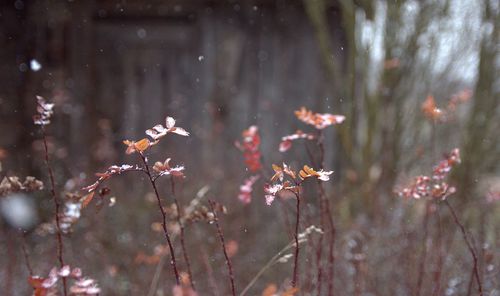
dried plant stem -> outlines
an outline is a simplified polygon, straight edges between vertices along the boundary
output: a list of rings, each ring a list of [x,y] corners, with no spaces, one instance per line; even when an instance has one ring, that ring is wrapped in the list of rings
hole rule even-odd
[[[296,198],[296,220],[294,238],[295,242],[295,246],[294,265],[292,283],[292,287],[296,287],[297,285],[298,269],[298,259],[300,247],[299,249],[299,241],[298,237],[299,233],[300,213],[300,195],[298,192],[292,191],[295,194]]]
[[[175,196],[175,183],[174,178],[175,177],[171,176],[171,189],[174,201],[176,206],[177,212],[177,221],[179,225],[180,229],[180,241],[184,259],[185,261],[191,287],[195,291],[196,289],[194,284],[193,279],[190,262],[187,251],[185,245],[185,233],[184,226],[181,220],[181,214],[182,210],[178,201],[176,197]]]
[[[26,243],[25,235],[23,232],[21,235],[22,246],[21,244],[22,250],[22,251],[25,261],[26,266],[29,272],[29,276],[33,276],[34,273],[31,264],[28,251],[27,252]]]
[[[330,209],[330,204],[329,200],[325,198],[325,204],[326,212],[330,228],[330,234],[329,247],[328,260],[329,264],[328,275],[328,296],[334,296],[334,271],[335,256],[334,252],[336,235],[336,229],[334,224],[332,215]]]
[[[6,246],[6,255],[7,259],[6,262],[6,266],[4,280],[4,286],[1,291],[7,295],[12,295],[13,279],[14,274],[16,266],[17,266],[16,261],[14,241],[15,240],[9,239],[10,235],[10,229],[4,229],[4,234],[7,239]]]
[[[460,221],[456,213],[450,203],[445,198],[444,202],[447,207],[451,213],[453,217],[455,223],[459,228],[462,234],[464,240],[471,255],[473,259],[473,272],[477,282],[479,295],[482,296],[483,294],[482,286],[478,270],[478,260],[477,255],[471,243],[464,226],[463,225]]]
[[[227,253],[225,242],[225,241],[221,227],[219,223],[218,216],[215,209],[215,202],[209,199],[208,201],[212,212],[214,216],[214,220],[217,230],[218,235],[220,239],[221,245],[225,258],[226,263],[228,270],[230,281],[231,291],[233,296],[236,296],[236,294],[234,282],[234,276],[231,261]]]
[[[293,240],[282,249],[269,260],[259,271],[245,287],[239,295],[240,296],[244,296],[248,291],[255,283],[265,271],[278,262],[278,260],[284,253],[295,245],[295,241]]]
[[[289,218],[287,206],[283,200],[282,199],[278,199],[279,202],[282,210],[283,221],[285,229],[286,232],[289,239],[291,239],[293,235],[292,233],[292,229]]]
[[[57,196],[55,186],[55,181],[53,171],[50,162],[46,133],[43,124],[41,128],[44,147],[45,158],[45,162],[48,172],[50,180],[51,189],[50,190],[55,208],[56,231],[57,257],[61,268],[65,265],[63,257],[63,242],[61,230],[60,225],[60,205]],[[63,278],[63,285],[64,295],[67,296],[67,291],[66,278]]]
[[[420,296],[424,276],[425,272],[425,264],[427,260],[427,247],[428,233],[428,229],[430,210],[429,206],[430,206],[429,202],[427,201],[426,201],[425,206],[425,214],[423,223],[424,237],[422,241],[422,252],[420,256],[419,268],[415,293],[416,296]]]
[[[439,207],[437,207],[436,212],[437,219],[438,221],[436,242],[437,240],[437,254],[438,258],[436,272],[435,270],[434,277],[434,290],[432,295],[440,295],[441,285],[441,275],[444,262],[443,245],[442,230],[441,219],[439,211]]]
[[[153,188],[155,195],[157,199],[158,206],[162,215],[162,226],[169,248],[171,260],[171,265],[175,276],[176,284],[179,285],[180,283],[179,274],[177,268],[176,260],[174,250],[168,231],[166,221],[167,220],[166,215],[165,209],[163,207],[159,193],[154,179],[150,171],[146,157],[141,153],[139,153],[145,167],[145,172],[147,175]]]
[[[320,213],[320,226],[324,231],[325,227],[325,216],[326,216],[330,230],[330,235],[328,243],[328,268],[327,281],[328,285],[327,290],[327,295],[332,296],[334,295],[334,260],[335,262],[334,252],[336,229],[333,221],[333,217],[330,208],[330,202],[326,196],[326,193],[322,183],[318,180],[317,182],[320,195],[319,209]],[[308,145],[305,145],[307,154],[313,166],[323,169],[324,167],[325,150],[323,133],[320,129],[318,132],[316,144],[319,150],[319,165],[317,164],[313,154]],[[322,288],[323,269],[321,265],[323,250],[323,237],[320,237],[318,243],[318,248],[316,252],[316,264],[318,269],[317,274],[317,292],[320,296]]]
[[[318,179],[318,187],[320,191],[320,196],[322,203],[320,201],[320,206],[324,206],[320,210],[322,216],[326,214],[327,219],[330,229],[330,234],[328,256],[328,262],[329,264],[327,281],[328,283],[328,296],[334,296],[334,264],[335,258],[334,253],[336,230],[335,225],[333,220],[333,216],[330,209],[330,202],[327,197],[325,190],[322,183]],[[319,132],[317,145],[320,151],[320,169],[324,169],[324,161],[325,155],[324,138],[323,131],[320,130]],[[324,228],[325,227],[322,223],[321,227]]]
[[[322,215],[326,215],[327,220],[329,225],[330,231],[328,251],[328,273],[327,277],[328,289],[327,288],[328,294],[326,295],[333,296],[334,294],[334,269],[335,257],[334,253],[335,243],[336,230],[332,214],[330,208],[330,202],[327,197],[324,189],[323,184],[318,181],[318,185],[320,190],[321,199],[323,203]]]
[[[156,267],[155,273],[150,284],[149,290],[147,296],[153,296],[156,292],[160,275],[162,270],[165,263],[167,254],[162,254],[158,263]],[[185,213],[192,213],[197,205],[199,205],[201,199],[203,198],[210,188],[210,187],[206,185],[197,192],[196,196],[185,209]],[[213,290],[215,295],[219,295],[218,289]],[[171,237],[172,241],[175,241],[175,232]],[[213,276],[209,274],[209,283],[213,278]],[[202,252],[206,253],[203,248],[200,248]],[[205,260],[204,256],[202,260]]]
[[[317,284],[316,288],[317,292],[317,295],[321,295],[322,287],[322,281],[323,269],[321,264],[322,260],[321,261],[322,255],[322,248],[323,240],[324,239],[320,238],[318,240],[318,247],[316,251],[316,255],[317,275]]]
[[[322,287],[323,268],[322,266],[323,244],[323,236],[318,237],[318,245],[316,251],[317,280],[316,278],[317,286],[316,284],[317,295],[321,295]],[[320,225],[321,229],[325,230],[325,202],[321,183],[318,179],[318,187],[320,191],[319,207],[320,217]],[[317,165],[312,152],[307,143],[305,145],[307,154],[313,166],[317,168]],[[324,152],[324,147],[320,148],[320,152]],[[323,156],[321,154],[321,165],[323,161]],[[318,147],[320,146],[319,140],[317,141]],[[319,169],[323,169],[320,166]]]

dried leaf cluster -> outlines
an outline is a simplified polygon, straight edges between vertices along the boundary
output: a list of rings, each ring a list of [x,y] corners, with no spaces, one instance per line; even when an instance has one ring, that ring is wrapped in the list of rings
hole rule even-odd
[[[98,295],[101,290],[93,279],[83,276],[81,268],[75,268],[71,269],[71,267],[67,265],[60,268],[52,268],[47,277],[31,276],[28,281],[33,288],[33,296],[51,296],[60,295],[58,291],[58,281],[65,279],[72,279],[73,283],[70,287],[69,291],[71,295],[77,296]]]
[[[8,177],[4,177],[0,183],[0,196],[3,196],[18,192],[29,192],[43,190],[44,186],[43,182],[31,176],[27,176],[24,181],[21,182],[20,178],[16,176],[12,176]]]
[[[54,104],[52,103],[47,103],[47,102],[44,98],[40,96],[36,96],[37,102],[37,114],[33,116],[34,124],[36,125],[40,125],[42,126],[50,124],[50,120],[53,113]]]
[[[445,199],[456,191],[455,187],[451,186],[446,182],[442,181],[447,177],[453,166],[461,162],[460,157],[459,149],[455,148],[442,160],[433,168],[433,172],[430,177],[425,175],[417,176],[410,185],[402,189],[397,192],[401,197],[418,199],[426,197],[437,199]]]

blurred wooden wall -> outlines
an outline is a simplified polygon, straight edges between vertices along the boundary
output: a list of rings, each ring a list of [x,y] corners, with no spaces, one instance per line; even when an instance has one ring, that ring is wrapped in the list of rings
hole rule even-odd
[[[14,53],[28,64],[30,59],[35,58],[43,65],[41,71],[22,71],[17,93],[12,91],[14,86],[3,84],[0,96],[14,105],[24,117],[12,116],[7,126],[17,125],[23,127],[7,138],[3,135],[0,146],[27,145],[23,133],[34,130],[29,122],[35,104],[34,94],[42,94],[55,101],[57,108],[52,130],[57,140],[68,149],[60,154],[68,156],[70,169],[79,170],[102,168],[112,163],[124,161],[122,139],[141,139],[146,129],[163,121],[166,115],[174,116],[180,125],[193,133],[191,138],[169,137],[162,146],[160,154],[186,164],[193,175],[202,176],[209,172],[209,179],[222,180],[237,173],[239,179],[244,173],[241,157],[233,145],[242,130],[253,124],[260,125],[266,161],[280,162],[284,157],[277,152],[279,138],[302,127],[293,116],[293,111],[304,105],[317,111],[334,112],[334,98],[329,97],[331,84],[325,72],[314,29],[300,1],[248,1],[237,3],[222,1],[157,1],[153,5],[134,0],[121,5],[116,1],[82,1],[63,3],[55,1],[31,1],[21,10],[5,5],[2,10],[23,15],[17,26],[2,28],[8,32],[19,30],[18,38],[24,38],[25,49],[10,49],[10,56],[3,57],[12,65]],[[334,4],[329,4],[328,12],[335,54],[342,55],[343,36],[339,12]],[[1,113],[11,114],[12,105],[3,104]],[[17,71],[14,66],[2,75]]]

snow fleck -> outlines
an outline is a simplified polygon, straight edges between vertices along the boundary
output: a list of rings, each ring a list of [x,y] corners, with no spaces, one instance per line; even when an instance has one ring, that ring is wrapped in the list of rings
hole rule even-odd
[[[141,39],[142,39],[146,38],[147,34],[147,31],[143,28],[141,28],[137,30],[137,36]]]
[[[40,70],[41,70],[42,66],[36,59],[32,59],[30,62],[30,67],[32,71],[36,72]]]

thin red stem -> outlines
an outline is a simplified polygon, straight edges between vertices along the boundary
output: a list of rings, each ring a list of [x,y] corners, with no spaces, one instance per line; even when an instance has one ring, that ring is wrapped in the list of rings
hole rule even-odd
[[[166,221],[167,219],[165,210],[163,207],[159,193],[156,184],[150,171],[146,157],[141,153],[139,153],[145,167],[145,171],[149,179],[154,191],[155,195],[157,199],[158,206],[162,215],[162,226],[169,248],[171,260],[171,265],[175,276],[176,284],[179,285],[180,283],[179,274],[177,268],[176,260],[174,250],[167,227]]]
[[[330,203],[328,199],[325,199],[325,204],[326,212],[330,228],[329,252],[328,255],[329,268],[328,277],[328,296],[334,296],[334,275],[335,270],[334,269],[335,257],[334,252],[336,233],[336,229],[334,224],[332,215],[330,209]]]
[[[278,199],[278,203],[279,202],[282,209],[283,222],[284,222],[285,229],[289,239],[291,239],[292,235],[292,228],[289,221],[287,205],[284,203],[286,202],[281,199]]]
[[[16,257],[14,253],[15,251],[14,240],[10,239],[10,229],[8,229],[3,233],[7,236],[6,251],[6,255],[7,259],[4,280],[4,286],[2,290],[5,294],[10,295],[12,294],[13,281],[13,277],[15,272],[16,265]]]
[[[419,296],[421,291],[423,280],[423,279],[425,272],[425,265],[427,257],[427,249],[428,229],[429,215],[430,213],[429,204],[430,203],[426,202],[425,207],[425,214],[423,223],[424,237],[422,241],[422,252],[420,257],[419,270],[417,280],[415,296]]]
[[[473,272],[477,282],[479,295],[482,296],[483,294],[482,286],[478,270],[478,262],[477,255],[471,243],[464,226],[460,221],[456,213],[449,202],[445,199],[444,202],[450,211],[453,217],[455,224],[459,227],[462,234],[464,240],[471,255],[473,259]]]
[[[52,168],[50,162],[49,154],[48,150],[47,139],[44,127],[42,124],[41,128],[44,147],[45,157],[45,161],[49,176],[50,180],[51,188],[50,190],[55,208],[56,230],[57,255],[57,256],[61,269],[65,265],[63,257],[63,242],[60,225],[60,205],[57,196],[55,186],[55,180]],[[66,278],[63,278],[63,285],[64,295],[67,296],[67,291]]]
[[[34,273],[30,262],[29,254],[26,247],[26,241],[24,233],[22,233],[21,236],[22,243],[21,248],[22,246],[22,251],[25,261],[26,266],[29,272],[29,276],[33,276]]]
[[[175,196],[175,185],[174,178],[175,177],[171,176],[171,189],[174,201],[176,206],[177,212],[177,221],[179,225],[180,229],[180,238],[181,246],[189,277],[190,284],[193,290],[196,290],[193,280],[193,279],[190,262],[187,251],[185,245],[185,233],[184,226],[181,220],[181,214],[182,210],[178,201],[176,197]]]
[[[292,284],[292,288],[297,286],[298,268],[299,245],[299,241],[298,237],[299,233],[300,213],[300,196],[298,192],[292,191],[295,194],[296,198],[296,217],[295,232],[294,236],[295,240],[295,249],[294,264]]]
[[[236,295],[234,280],[234,276],[231,261],[227,253],[224,236],[221,227],[219,223],[218,216],[215,209],[215,202],[211,200],[208,200],[211,210],[214,216],[214,220],[217,230],[218,235],[220,239],[221,245],[225,258],[230,280],[231,291],[233,296],[237,296]]]
[[[328,260],[329,264],[327,281],[328,283],[328,296],[334,296],[334,263],[335,259],[334,252],[335,242],[336,230],[332,214],[330,208],[330,201],[327,199],[325,190],[322,183],[318,180],[318,184],[320,192],[320,197],[324,204],[319,203],[324,207],[321,209],[321,215],[326,215],[327,219],[330,229],[330,234],[328,256]],[[320,169],[324,169],[324,160],[325,156],[324,137],[323,133],[320,129],[318,136],[318,142],[317,142],[320,152]],[[324,225],[321,226],[324,227]]]
[[[439,206],[436,210],[436,214],[438,222],[438,224],[437,229],[438,227],[436,242],[437,240],[437,252],[438,260],[436,270],[434,274],[434,290],[433,295],[440,295],[441,285],[441,276],[444,260],[442,234],[442,230],[441,219],[439,211]]]
[[[323,243],[323,234],[318,239],[318,246],[316,252],[317,278],[317,284],[316,288],[317,292],[317,295],[321,295],[322,287],[323,268],[322,267]],[[323,231],[325,228],[325,218],[324,220],[325,212],[325,201],[324,190],[320,180],[317,180],[318,187],[320,191],[319,207],[320,217],[320,226]],[[307,153],[312,165],[317,168],[317,165],[312,152],[306,142],[305,146]],[[320,147],[320,152],[324,153],[324,148],[322,144],[320,144],[320,138],[319,136],[317,143],[318,147]],[[323,169],[323,161],[324,155],[320,155],[320,159],[321,167],[318,168]],[[319,135],[321,136],[321,131]],[[330,280],[327,281],[330,283]]]

